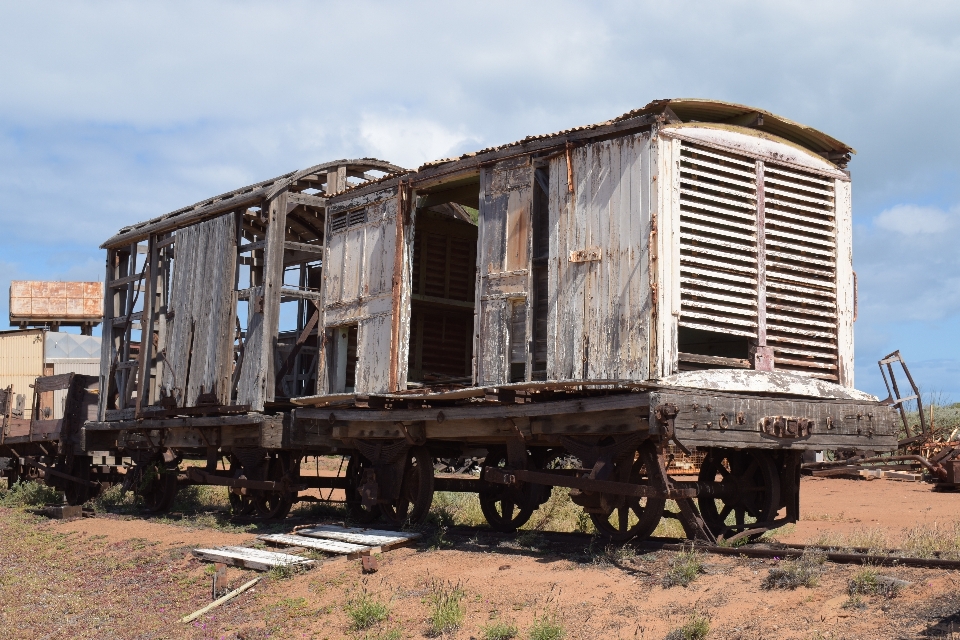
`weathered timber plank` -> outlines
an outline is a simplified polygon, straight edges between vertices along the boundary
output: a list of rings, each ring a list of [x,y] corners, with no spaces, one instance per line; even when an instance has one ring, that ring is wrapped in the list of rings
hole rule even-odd
[[[42,376],[37,378],[34,384],[34,391],[38,393],[48,392],[70,388],[69,387],[74,375],[73,373],[67,373],[51,376]]]
[[[84,428],[91,431],[112,431],[124,429],[149,429],[222,426],[236,426],[269,422],[279,423],[282,419],[278,416],[269,416],[261,414],[246,414],[244,415],[200,417],[189,417],[158,419],[146,419],[138,421],[131,420],[119,421],[93,421],[85,423]]]
[[[234,215],[226,214],[180,230],[177,236],[177,253],[171,290],[171,306],[174,311],[173,326],[167,347],[164,385],[166,393],[176,398],[179,406],[195,406],[199,393],[215,393],[222,404],[229,404],[231,392],[229,378],[232,362],[233,329],[235,312],[233,291],[236,253]]]
[[[441,412],[444,420],[531,417],[572,413],[582,413],[607,410],[645,407],[649,405],[649,393],[639,392],[552,402],[489,406],[447,407],[440,409],[371,410],[322,408],[299,408],[294,411],[296,418],[329,419],[351,421],[417,421],[427,420],[434,421]]]
[[[354,528],[347,528],[330,525],[320,525],[296,530],[297,535],[340,541],[357,545],[374,546],[385,549],[420,538],[422,534],[411,532],[400,532],[374,529]]]
[[[666,403],[677,405],[679,411],[673,423],[680,440],[722,446],[729,442],[766,443],[773,447],[824,448],[828,443],[832,446],[851,446],[889,451],[896,447],[896,414],[891,408],[874,403],[859,403],[847,401],[780,399],[714,393],[704,394],[658,391],[650,394],[651,408]],[[804,418],[813,422],[809,436],[801,438],[780,438],[762,433],[761,423],[765,417],[778,416]]]
[[[834,209],[836,228],[836,277],[838,372],[839,384],[848,388],[854,388],[854,334],[853,325],[856,307],[853,265],[852,211],[851,206],[851,183],[847,180],[836,179],[834,183],[835,191]]]
[[[650,430],[645,408],[640,409],[604,411],[582,415],[568,414],[528,417],[473,419],[445,420],[442,424],[435,421],[422,423],[425,436],[429,439],[454,441],[465,438],[504,438],[520,436],[527,438],[538,435],[547,436],[631,433]],[[415,425],[405,427],[399,422],[353,422],[337,421],[332,425],[331,434],[332,439],[355,438],[404,438],[409,432],[416,432],[419,428]]]
[[[273,568],[283,566],[309,566],[315,564],[313,560],[294,555],[242,547],[222,547],[211,549],[194,549],[192,554],[199,559],[211,562],[219,562],[230,565],[262,571],[267,571]]]
[[[259,540],[278,545],[296,546],[323,551],[327,553],[342,555],[358,555],[373,551],[371,545],[353,543],[349,541],[343,541],[336,539],[328,539],[309,537],[300,530],[297,535],[283,534],[269,534],[258,536]]]

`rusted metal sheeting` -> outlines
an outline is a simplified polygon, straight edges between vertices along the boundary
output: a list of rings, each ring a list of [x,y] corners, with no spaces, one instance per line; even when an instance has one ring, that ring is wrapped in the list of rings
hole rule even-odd
[[[83,322],[98,323],[102,320],[103,304],[103,283],[97,282],[12,281],[10,287],[10,305],[9,310],[10,324],[46,322]]]

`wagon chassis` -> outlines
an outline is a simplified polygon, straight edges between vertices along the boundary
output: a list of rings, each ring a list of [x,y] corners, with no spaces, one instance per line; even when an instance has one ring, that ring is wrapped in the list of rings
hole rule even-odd
[[[434,490],[477,493],[491,526],[499,530],[515,530],[548,498],[553,487],[571,489],[571,498],[588,512],[599,530],[616,541],[648,536],[663,516],[677,518],[690,538],[710,541],[753,536],[799,518],[800,455],[803,450],[828,448],[838,442],[860,442],[860,449],[884,449],[893,446],[893,413],[878,403],[714,392],[658,387],[553,389],[528,385],[528,389],[488,389],[447,401],[443,394],[370,396],[326,407],[299,407],[287,413],[149,418],[119,422],[88,422],[82,432],[85,448],[114,447],[144,461],[165,459],[173,473],[182,457],[207,458],[207,467],[189,467],[178,474],[178,485],[202,484],[228,487],[239,516],[253,513],[247,503],[268,497],[285,502],[281,508],[255,510],[260,517],[280,517],[307,488],[345,489],[351,520],[369,522],[381,515],[396,525],[425,518]],[[692,445],[707,450],[707,468],[696,481],[675,479],[667,474],[666,444],[673,442],[681,451]],[[481,448],[487,455],[479,477],[433,474],[432,459]],[[301,477],[297,469],[303,456],[331,454],[350,456],[346,477]],[[282,473],[268,470],[272,461],[281,459]],[[229,470],[216,467],[225,456],[233,461]],[[676,503],[679,513],[664,508],[668,499]],[[266,459],[268,468],[248,473]]]

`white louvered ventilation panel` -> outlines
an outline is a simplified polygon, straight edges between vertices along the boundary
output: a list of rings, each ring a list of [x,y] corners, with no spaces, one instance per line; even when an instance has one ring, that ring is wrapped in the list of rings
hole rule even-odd
[[[771,164],[764,164],[764,204],[766,247],[766,319],[768,344],[773,347],[775,368],[832,380],[838,380],[836,276],[836,237],[834,207],[834,181],[830,179]]]
[[[680,326],[725,334],[752,337],[757,337],[757,297],[756,166],[754,161],[684,141],[681,146],[680,179],[681,316],[679,322]]]

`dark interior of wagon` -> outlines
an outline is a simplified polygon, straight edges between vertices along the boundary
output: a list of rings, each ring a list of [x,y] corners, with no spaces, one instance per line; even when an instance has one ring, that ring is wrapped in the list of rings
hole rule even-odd
[[[469,385],[472,378],[473,335],[478,227],[479,181],[471,181],[420,196],[417,203],[412,266],[412,284],[408,371],[408,383],[427,386],[455,384]]]
[[[679,370],[684,371],[723,368],[751,368],[750,355],[750,338],[680,326],[678,333],[678,348]]]

